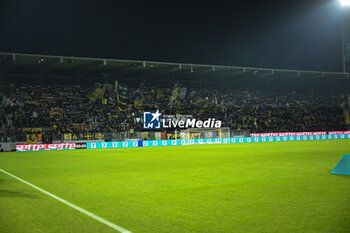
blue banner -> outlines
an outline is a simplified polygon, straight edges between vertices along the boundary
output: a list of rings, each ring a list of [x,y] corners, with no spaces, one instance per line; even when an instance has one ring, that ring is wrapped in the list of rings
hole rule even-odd
[[[167,140],[160,140],[138,141],[130,141],[108,142],[87,142],[87,149],[94,149],[117,148],[144,147],[170,146],[192,145],[209,144],[221,144],[243,143],[266,142],[296,141],[320,140],[337,139],[350,139],[350,134],[335,134],[333,135],[316,135],[294,136],[282,136],[260,137],[242,137],[228,138],[196,139],[189,139]]]

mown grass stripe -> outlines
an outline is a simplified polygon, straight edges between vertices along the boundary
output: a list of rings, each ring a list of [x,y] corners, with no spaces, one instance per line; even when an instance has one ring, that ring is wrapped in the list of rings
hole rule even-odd
[[[122,233],[131,233],[131,232],[115,224],[96,215],[82,208],[63,199],[43,189],[24,180],[2,169],[0,169],[0,171],[25,184],[59,201],[82,213],[106,225]]]

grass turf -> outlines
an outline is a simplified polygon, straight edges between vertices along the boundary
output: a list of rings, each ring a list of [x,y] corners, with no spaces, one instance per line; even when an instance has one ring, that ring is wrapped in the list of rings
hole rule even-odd
[[[350,176],[330,175],[330,172],[344,154],[350,154],[350,140],[326,140],[324,141],[312,141],[193,146],[65,151],[9,153],[0,153],[0,168],[133,232],[201,232],[285,232],[350,232]],[[111,232],[116,231],[0,172],[0,233],[20,233]]]

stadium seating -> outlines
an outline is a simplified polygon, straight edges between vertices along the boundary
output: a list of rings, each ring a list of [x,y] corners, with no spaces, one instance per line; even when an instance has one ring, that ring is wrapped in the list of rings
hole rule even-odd
[[[75,135],[83,132],[87,133],[106,132],[130,132],[142,130],[142,115],[144,110],[153,110],[160,109],[161,112],[171,114],[189,114],[201,119],[212,117],[223,121],[223,127],[228,127],[235,130],[248,130],[252,133],[277,132],[320,131],[346,130],[342,105],[345,96],[298,93],[285,93],[244,90],[214,90],[182,87],[179,83],[172,87],[148,87],[143,83],[137,88],[129,88],[128,97],[125,109],[117,108],[117,93],[111,84],[97,84],[93,86],[60,86],[56,85],[44,86],[4,84],[0,86],[0,91],[2,98],[0,104],[0,129],[1,141],[9,141],[16,135],[22,134],[30,130],[31,133],[42,133],[60,135],[67,133]]]

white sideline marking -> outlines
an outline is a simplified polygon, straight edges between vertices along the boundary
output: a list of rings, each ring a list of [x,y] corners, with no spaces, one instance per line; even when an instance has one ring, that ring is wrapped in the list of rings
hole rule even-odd
[[[1,169],[0,170],[0,171],[14,178],[19,181],[20,181],[45,194],[65,204],[94,219],[120,232],[125,233],[131,233],[131,232],[121,227],[90,212],[65,200],[57,196],[38,187],[14,175]]]

